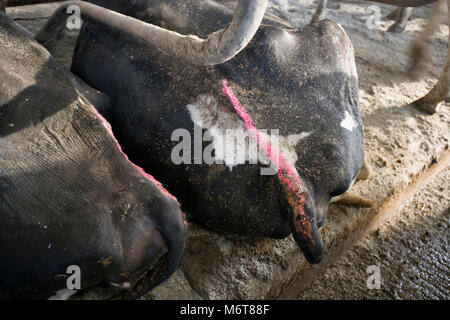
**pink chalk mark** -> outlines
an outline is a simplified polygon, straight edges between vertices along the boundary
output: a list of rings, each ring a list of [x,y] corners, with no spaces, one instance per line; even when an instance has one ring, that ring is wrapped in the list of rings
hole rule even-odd
[[[288,164],[281,153],[273,150],[270,143],[260,132],[255,126],[252,119],[244,109],[230,87],[229,88],[226,78],[222,82],[222,91],[229,100],[235,110],[244,123],[247,130],[256,137],[257,142],[266,152],[266,154],[269,159],[276,167],[279,180],[283,183],[295,194],[301,199],[304,204],[305,201],[300,192],[299,187],[303,184],[300,178],[293,168]],[[285,172],[286,176],[282,173]],[[297,187],[293,184],[297,184]]]
[[[129,158],[123,151],[121,146],[117,140],[113,133],[112,128],[108,121],[89,103],[89,105],[95,116],[98,118],[105,128],[118,149],[121,154],[125,157],[126,161],[130,163],[142,176],[148,180],[157,187],[162,194],[168,197],[178,203],[178,201],[175,196],[174,196],[166,189],[162,185],[162,184],[151,175],[145,172],[144,169],[138,166],[132,162]]]

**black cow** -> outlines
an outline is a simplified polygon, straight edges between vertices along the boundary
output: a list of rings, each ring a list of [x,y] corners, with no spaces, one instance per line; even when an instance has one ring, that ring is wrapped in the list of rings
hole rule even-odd
[[[78,2],[87,21],[82,28],[75,51],[72,71],[97,89],[108,94],[114,104],[109,115],[116,137],[134,162],[151,170],[180,200],[191,219],[213,230],[247,235],[283,238],[292,233],[310,263],[319,263],[323,256],[323,248],[318,229],[324,222],[326,212],[331,199],[346,192],[361,169],[364,157],[362,124],[358,104],[358,84],[352,44],[342,28],[334,22],[326,21],[300,29],[288,29],[267,18],[249,45],[230,61],[211,67],[184,62],[165,54],[165,49],[144,45],[139,37],[146,32],[147,25],[134,22],[134,27],[124,32],[109,22],[111,15],[90,4]],[[204,36],[229,23],[232,18],[233,1],[95,1],[103,6],[180,33]],[[235,148],[226,135],[226,129],[236,129],[250,136],[242,143],[246,148],[256,140],[260,147],[259,158],[249,152],[241,155],[236,149],[222,148],[227,141]],[[69,2],[61,7],[38,37],[43,43],[64,25],[66,8],[77,3]],[[279,130],[279,146],[272,144],[269,156],[263,142],[269,137],[256,129]],[[275,154],[280,155],[280,161],[273,166],[276,170],[268,175],[260,174]],[[179,151],[185,151],[184,157],[191,148],[194,154],[178,159]],[[195,141],[178,140],[187,132]],[[124,24],[128,17],[112,14]],[[199,143],[195,137],[204,137],[207,142]],[[206,154],[209,161],[201,161]],[[257,163],[250,166],[251,159]]]
[[[109,98],[89,87],[57,64],[45,48],[38,44],[29,33],[4,14],[0,13],[0,281],[0,298],[58,298],[71,296],[79,286],[67,289],[68,276],[81,270],[81,290],[102,283],[126,287],[147,273],[148,288],[154,287],[173,273],[183,257],[187,228],[178,203],[155,179],[129,161],[112,134],[110,126],[98,113],[91,103],[95,102],[100,109],[110,104]]]

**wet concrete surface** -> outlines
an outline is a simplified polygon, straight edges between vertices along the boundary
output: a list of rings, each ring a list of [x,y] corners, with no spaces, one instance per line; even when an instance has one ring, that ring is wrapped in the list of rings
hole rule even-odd
[[[315,281],[299,294],[298,299],[450,299],[450,259],[449,255],[450,231],[450,167],[435,177],[431,183],[424,187],[422,191],[413,198],[400,213],[384,221],[381,227],[372,232],[362,241],[338,260],[334,266],[326,271],[322,277]],[[368,266],[378,266],[380,271],[380,289],[369,289],[367,285],[368,278],[374,275],[373,271],[367,273]],[[375,285],[372,277],[368,284]]]

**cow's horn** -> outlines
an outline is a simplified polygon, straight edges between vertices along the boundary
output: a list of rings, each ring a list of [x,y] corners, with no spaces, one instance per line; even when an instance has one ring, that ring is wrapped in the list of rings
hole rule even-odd
[[[52,16],[44,27],[36,36],[37,41],[44,44],[65,26],[67,17],[67,9],[71,6],[79,6],[82,19],[102,24],[112,29],[116,30],[143,42],[154,46],[171,56],[179,58],[194,64],[205,65],[214,65],[222,63],[232,58],[248,44],[258,29],[264,15],[269,0],[239,0],[233,21],[225,28],[213,33],[204,40],[194,35],[183,35],[136,19],[83,1],[72,1],[64,2]]]

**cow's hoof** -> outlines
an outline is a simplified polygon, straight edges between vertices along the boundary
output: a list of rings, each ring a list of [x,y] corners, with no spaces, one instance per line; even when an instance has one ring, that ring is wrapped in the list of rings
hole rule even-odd
[[[437,112],[437,109],[438,103],[431,103],[422,98],[412,103],[411,106],[420,111],[429,115],[431,115]]]
[[[364,160],[363,165],[357,177],[357,180],[367,180],[369,179],[371,175],[371,171],[372,171],[370,166],[366,160]]]
[[[385,17],[385,19],[389,20],[398,21],[400,18],[400,14],[398,9],[395,10],[390,13],[390,14]]]
[[[401,33],[405,31],[405,27],[400,25],[401,24],[395,23],[388,29],[388,32],[393,33]]]

